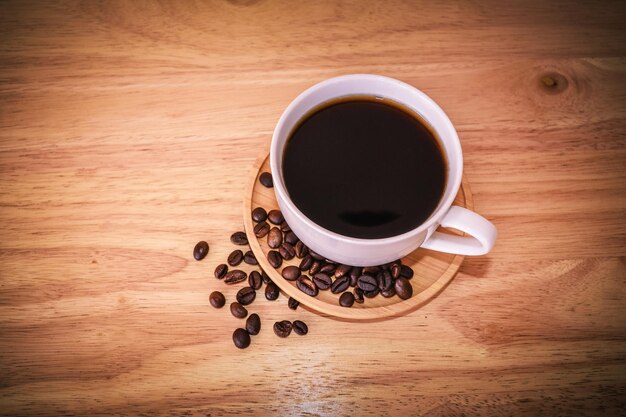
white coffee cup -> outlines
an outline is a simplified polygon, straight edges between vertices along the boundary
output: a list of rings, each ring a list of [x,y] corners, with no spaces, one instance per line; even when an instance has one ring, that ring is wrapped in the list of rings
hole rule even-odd
[[[495,226],[483,217],[465,208],[452,205],[461,185],[463,165],[462,149],[456,130],[443,110],[425,94],[411,85],[388,77],[364,74],[355,74],[332,78],[316,84],[299,95],[283,112],[274,130],[270,151],[270,162],[277,201],[285,219],[293,231],[309,248],[331,260],[349,265],[368,266],[391,262],[410,253],[420,246],[431,250],[464,255],[484,255],[493,248],[497,234]],[[426,221],[417,227],[405,233],[387,238],[367,239],[344,236],[317,225],[300,211],[290,198],[283,179],[282,161],[285,145],[297,123],[314,108],[325,102],[352,95],[369,95],[397,102],[419,114],[423,120],[427,121],[437,134],[446,155],[448,171],[446,189],[437,207]],[[470,236],[458,236],[435,231],[439,225],[460,230]]]

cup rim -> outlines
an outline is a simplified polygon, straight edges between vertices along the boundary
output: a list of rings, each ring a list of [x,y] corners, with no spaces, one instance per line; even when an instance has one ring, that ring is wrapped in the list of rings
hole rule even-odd
[[[342,242],[363,245],[379,245],[413,238],[425,232],[432,226],[448,211],[457,195],[462,180],[463,164],[462,150],[457,131],[447,115],[436,102],[416,87],[404,82],[390,77],[373,74],[351,74],[329,78],[315,84],[300,93],[287,107],[281,115],[273,131],[270,149],[270,167],[273,173],[277,174],[274,178],[274,189],[278,196],[278,201],[284,203],[298,219],[309,227],[328,237]],[[433,212],[426,221],[415,228],[401,234],[383,238],[366,239],[347,236],[331,231],[309,219],[292,201],[283,183],[282,172],[277,159],[278,147],[278,134],[282,129],[289,114],[314,92],[331,84],[343,82],[350,79],[359,79],[363,81],[382,81],[388,83],[395,84],[401,88],[408,89],[421,100],[427,102],[440,116],[443,123],[451,135],[449,139],[456,143],[456,147],[458,151],[457,169],[456,176],[448,179],[444,193],[451,189],[453,190],[439,205],[438,209]],[[440,130],[431,125],[440,137]],[[422,116],[427,122],[432,123],[426,117]],[[445,155],[449,158],[448,151]],[[408,105],[398,100],[402,104]]]

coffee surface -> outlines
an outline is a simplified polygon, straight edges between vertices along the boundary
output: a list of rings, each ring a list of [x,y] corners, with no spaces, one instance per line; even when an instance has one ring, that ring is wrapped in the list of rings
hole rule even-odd
[[[357,96],[328,103],[310,114],[294,129],[285,147],[283,159],[283,175],[288,194],[297,207],[311,220],[322,227],[342,235],[359,238],[383,238],[402,234],[420,225],[431,215],[441,199],[446,183],[446,163],[437,138],[418,116],[397,104],[364,96]]]

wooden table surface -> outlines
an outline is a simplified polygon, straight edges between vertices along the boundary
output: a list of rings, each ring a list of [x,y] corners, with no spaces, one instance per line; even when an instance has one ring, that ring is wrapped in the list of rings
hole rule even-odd
[[[619,415],[626,406],[626,9],[623,2],[502,2],[322,1],[308,2],[236,0],[227,1],[165,1],[1,2],[0,7],[0,298],[0,415],[145,415],[496,416]],[[284,296],[275,302],[259,300],[250,308],[262,316],[263,329],[245,352],[234,348],[230,335],[242,322],[208,304],[208,293],[221,289],[232,302],[236,290],[213,278],[213,269],[233,249],[228,235],[242,228],[242,194],[254,161],[267,147],[281,110],[303,89],[330,76],[364,72],[393,76],[421,88],[444,108],[459,131],[476,210],[494,222],[500,233],[495,249],[487,256],[466,259],[458,275],[439,297],[410,315],[376,323],[352,323],[288,308]],[[278,339],[270,329],[274,320],[300,318],[310,325],[309,335]],[[208,240],[212,251],[202,263],[192,260],[192,248],[198,240]]]

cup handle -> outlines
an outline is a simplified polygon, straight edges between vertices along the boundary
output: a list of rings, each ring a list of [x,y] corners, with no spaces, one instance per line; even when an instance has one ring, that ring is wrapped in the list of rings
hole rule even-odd
[[[420,247],[432,250],[437,251],[462,255],[483,255],[489,252],[493,248],[497,235],[497,231],[494,225],[488,220],[474,212],[459,206],[452,206],[440,222],[441,226],[453,228],[463,232],[471,236],[459,236],[447,234],[435,231]]]

